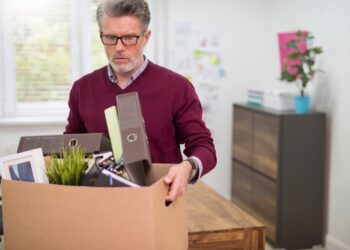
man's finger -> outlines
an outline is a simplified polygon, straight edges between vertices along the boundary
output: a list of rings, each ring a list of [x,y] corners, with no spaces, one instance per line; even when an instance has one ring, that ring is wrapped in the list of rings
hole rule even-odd
[[[170,188],[170,190],[167,196],[166,195],[166,200],[173,201],[174,201],[176,197],[178,192],[177,193],[177,188],[173,186],[175,186],[174,183],[173,183]]]
[[[172,183],[175,176],[175,171],[172,171],[171,168],[165,177],[164,176],[164,181],[166,184],[170,184]]]
[[[173,177],[172,180],[170,187],[170,190],[167,196],[166,195],[166,200],[169,200],[174,201],[179,192],[180,187],[179,180],[176,175],[176,173],[174,170],[174,174],[171,176]]]

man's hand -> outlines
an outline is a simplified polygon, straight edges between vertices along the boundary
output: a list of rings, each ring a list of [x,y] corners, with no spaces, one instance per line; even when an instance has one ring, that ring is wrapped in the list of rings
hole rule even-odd
[[[184,161],[179,164],[177,164],[171,167],[167,174],[164,178],[165,183],[170,185],[170,190],[167,196],[166,195],[166,200],[170,201],[174,201],[175,200],[177,196],[183,195],[186,189],[192,170],[191,165],[188,161]]]

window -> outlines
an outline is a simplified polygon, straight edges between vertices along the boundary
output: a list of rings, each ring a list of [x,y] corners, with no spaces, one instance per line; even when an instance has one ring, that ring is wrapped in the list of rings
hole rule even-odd
[[[94,68],[100,67],[106,64],[107,60],[104,53],[102,45],[99,40],[97,24],[95,20],[95,15],[97,0],[82,0],[78,1],[64,0],[49,1],[45,0],[34,0],[30,1],[16,0],[1,0],[0,5],[0,27],[2,31],[0,38],[0,117],[32,116],[41,115],[67,115],[68,110],[67,102],[71,85],[74,80],[89,72]]]
[[[67,101],[72,83],[77,79],[95,69],[106,65],[107,59],[99,37],[99,29],[95,18],[96,8],[100,0],[57,0],[53,1],[41,0],[24,1],[20,0],[0,0],[0,119],[6,117],[58,116],[66,117],[68,113]],[[154,45],[148,45],[147,55],[150,60],[155,52]],[[152,9],[152,1],[148,1]]]
[[[13,38],[15,65],[16,87],[16,98],[19,103],[58,102],[62,102],[66,101],[69,88],[71,62],[70,57],[70,50],[69,31],[70,27],[69,12],[69,1],[39,1],[35,4],[23,4],[18,1],[11,1],[11,6],[12,12],[11,21],[13,25]]]

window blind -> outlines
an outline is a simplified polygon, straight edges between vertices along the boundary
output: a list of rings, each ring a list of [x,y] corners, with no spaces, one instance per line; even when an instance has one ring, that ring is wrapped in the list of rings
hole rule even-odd
[[[40,0],[24,1],[14,0],[10,4],[13,20],[13,37],[15,52],[16,90],[18,103],[67,102],[69,91],[71,87],[71,73],[70,28],[70,0],[60,0],[50,1]]]

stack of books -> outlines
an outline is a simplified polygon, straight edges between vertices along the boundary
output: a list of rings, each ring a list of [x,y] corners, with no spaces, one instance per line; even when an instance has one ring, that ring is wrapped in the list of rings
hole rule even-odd
[[[252,89],[248,89],[248,99],[247,101],[248,105],[260,107],[263,106],[264,92],[263,90]]]

